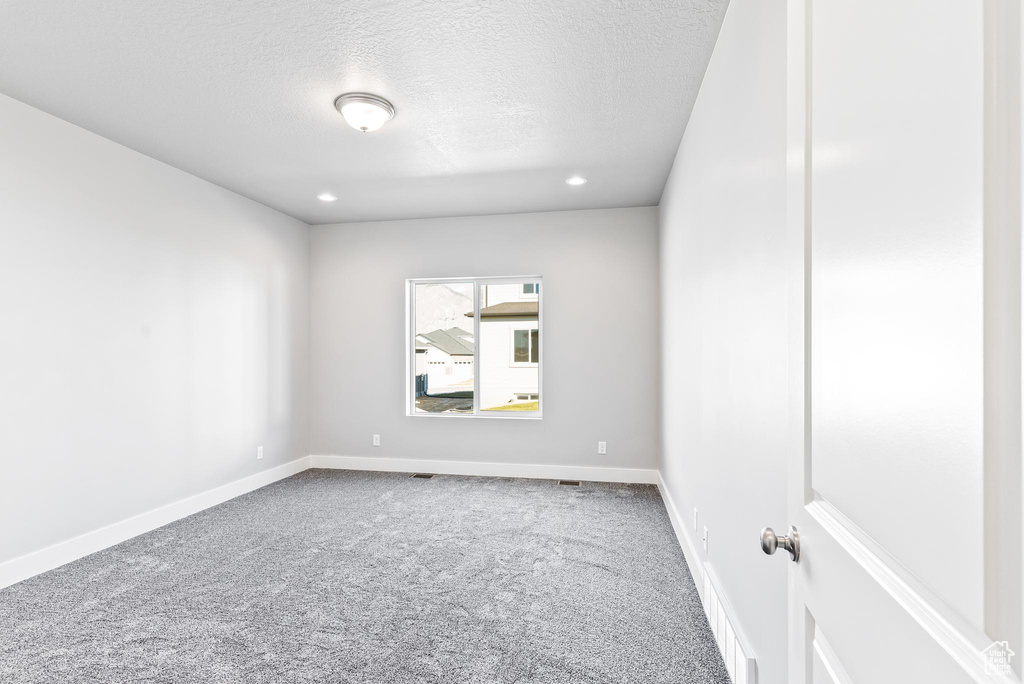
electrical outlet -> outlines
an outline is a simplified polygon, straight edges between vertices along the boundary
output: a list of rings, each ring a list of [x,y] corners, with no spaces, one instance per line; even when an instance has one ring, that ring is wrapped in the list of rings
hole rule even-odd
[[[693,513],[693,527],[694,531],[698,531],[698,509],[694,506]]]
[[[703,546],[705,553],[708,553],[709,543],[709,531],[707,526],[704,526],[703,531]]]
[[[264,447],[262,446],[258,446],[257,449],[257,454],[256,456],[258,460],[263,459],[264,455]]]
[[[376,434],[374,434],[372,438],[372,445],[375,447],[379,447],[381,442],[380,441],[380,435]]]
[[[598,454],[605,454],[607,453],[607,449],[606,442],[600,441],[598,443]]]

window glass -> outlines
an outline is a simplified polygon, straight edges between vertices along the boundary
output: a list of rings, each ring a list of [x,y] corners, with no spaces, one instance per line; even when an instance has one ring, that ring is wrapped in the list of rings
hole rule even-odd
[[[520,413],[533,413],[540,411],[540,371],[539,367],[540,347],[540,319],[539,282],[482,282],[480,288],[479,405],[482,412],[501,411]],[[524,299],[523,294],[535,296]]]
[[[413,289],[413,305],[415,313],[415,411],[419,413],[473,413],[474,401],[475,352],[473,282],[440,283],[417,283]]]
[[[529,361],[529,348],[528,339],[530,330],[514,330],[514,361],[528,363]]]

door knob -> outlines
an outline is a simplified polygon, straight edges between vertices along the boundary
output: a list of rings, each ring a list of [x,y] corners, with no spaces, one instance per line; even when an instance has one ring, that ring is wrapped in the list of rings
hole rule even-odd
[[[761,547],[765,554],[773,555],[780,546],[789,552],[794,562],[799,561],[800,549],[799,535],[795,527],[790,526],[788,536],[778,537],[770,527],[763,528],[761,532]]]

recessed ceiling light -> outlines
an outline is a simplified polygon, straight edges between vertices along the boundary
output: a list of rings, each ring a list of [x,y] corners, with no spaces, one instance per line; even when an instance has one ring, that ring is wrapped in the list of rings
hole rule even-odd
[[[579,176],[573,176],[566,179],[565,183],[570,185],[577,186],[585,184],[588,182],[586,178]]]
[[[342,115],[350,126],[362,132],[371,132],[379,129],[394,116],[395,110],[392,104],[386,100],[378,96],[366,93],[349,93],[339,96],[335,101],[335,107]]]
[[[322,193],[317,195],[317,199],[318,199],[324,202],[332,202],[337,200],[337,197],[329,193]]]

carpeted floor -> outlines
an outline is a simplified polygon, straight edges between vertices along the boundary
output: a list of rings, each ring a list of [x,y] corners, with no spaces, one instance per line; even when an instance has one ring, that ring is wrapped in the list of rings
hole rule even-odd
[[[445,476],[418,480],[402,474],[311,470],[0,591],[0,682],[330,683],[573,684],[606,683],[725,683],[727,676],[657,489],[652,486],[585,483],[579,488],[558,486],[553,481]]]

